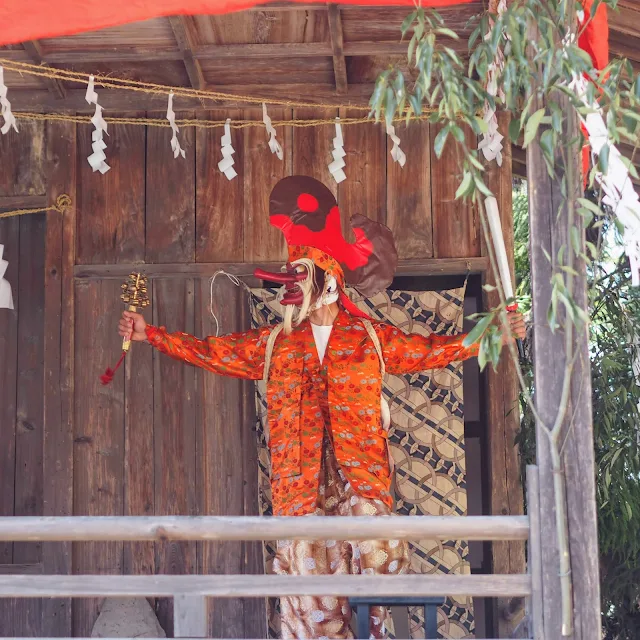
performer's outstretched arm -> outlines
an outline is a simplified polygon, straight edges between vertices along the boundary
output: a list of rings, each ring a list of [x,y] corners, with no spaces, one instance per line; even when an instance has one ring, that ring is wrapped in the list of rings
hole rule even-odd
[[[450,362],[461,361],[477,356],[479,348],[478,342],[466,348],[463,344],[466,334],[452,336],[407,334],[392,325],[378,324],[375,328],[381,343],[386,369],[389,373],[402,375],[437,368],[445,368]],[[511,329],[515,337],[524,337],[524,322],[520,314],[510,314]]]
[[[273,327],[265,327],[241,333],[237,333],[219,337],[208,337],[200,339],[183,332],[168,333],[165,328],[146,324],[142,316],[132,312],[124,312],[119,328],[121,335],[127,335],[133,328],[132,341],[147,341],[158,350],[174,359],[194,365],[225,376],[257,380],[263,376],[266,342]]]

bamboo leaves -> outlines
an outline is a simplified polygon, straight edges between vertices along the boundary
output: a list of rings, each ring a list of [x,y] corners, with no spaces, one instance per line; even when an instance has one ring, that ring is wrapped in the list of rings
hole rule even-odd
[[[468,333],[463,342],[463,346],[467,347],[467,348],[479,341],[495,317],[493,314],[487,314],[482,316],[473,329]]]
[[[533,114],[529,118],[526,123],[525,127],[523,148],[525,148],[532,142],[536,135],[540,124],[545,114],[545,109],[539,109]]]

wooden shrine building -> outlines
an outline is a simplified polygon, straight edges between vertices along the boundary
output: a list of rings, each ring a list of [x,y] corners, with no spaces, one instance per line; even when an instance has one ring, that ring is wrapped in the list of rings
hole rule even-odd
[[[88,163],[93,126],[84,121],[37,119],[38,113],[91,114],[95,107],[86,102],[84,85],[4,71],[14,113],[35,112],[35,119],[18,119],[19,132],[0,136],[0,211],[50,206],[63,193],[72,197],[70,209],[0,219],[0,233],[16,310],[0,310],[0,516],[259,515],[254,385],[204,373],[159,356],[146,346],[135,345],[112,385],[103,388],[98,376],[119,355],[120,284],[132,270],[148,275],[152,303],[147,320],[203,337],[216,331],[210,313],[210,277],[222,268],[254,287],[262,286],[251,275],[255,266],[280,265],[286,254],[282,235],[268,224],[268,195],[279,178],[296,173],[314,176],[333,188],[345,217],[359,212],[387,224],[395,235],[400,261],[394,288],[421,291],[466,287],[465,312],[470,313],[496,304],[481,288],[491,277],[477,210],[454,199],[459,182],[459,157],[450,142],[439,160],[432,149],[439,126],[420,121],[397,129],[408,162],[402,169],[390,158],[391,143],[382,125],[371,123],[343,126],[347,180],[337,186],[328,171],[334,126],[298,126],[302,120],[362,117],[377,75],[391,63],[406,61],[406,44],[398,37],[407,8],[273,4],[234,14],[156,19],[102,30],[2,47],[0,58],[155,83],[282,100],[303,98],[318,107],[268,106],[272,120],[293,122],[276,128],[285,158],[270,153],[264,126],[232,129],[237,178],[231,181],[218,171],[221,129],[181,126],[179,137],[186,158],[173,158],[169,147],[170,129],[149,124],[108,124],[106,174],[94,173]],[[262,574],[262,550],[257,542],[170,541],[142,542],[0,542],[0,574]],[[469,515],[519,516],[524,513],[520,463],[515,440],[519,428],[518,387],[512,365],[505,357],[496,372],[480,373],[475,360],[464,366],[467,509]],[[98,599],[0,599],[0,636],[89,636],[98,614]],[[263,600],[236,598],[211,602],[209,632],[212,637],[266,638]],[[472,542],[466,562],[476,574],[525,574],[525,541],[519,541]],[[512,178],[526,174],[524,154],[506,143],[502,167],[488,166],[488,183],[498,200],[508,252],[513,259]],[[105,118],[166,118],[166,95],[97,88]],[[523,598],[475,599],[477,637],[510,637],[523,615]],[[174,99],[177,119],[262,121],[262,106],[239,98],[212,105],[195,98]],[[221,277],[214,282],[213,297],[222,333],[247,329],[250,322],[246,291]],[[640,64],[640,11],[632,0],[620,0],[621,12],[611,17],[611,49]],[[475,2],[441,9],[448,25],[464,36],[467,20],[485,5]],[[157,599],[155,612],[169,637],[174,627],[169,600]],[[508,115],[499,115],[507,143]],[[461,56],[468,48],[463,38],[458,45]]]

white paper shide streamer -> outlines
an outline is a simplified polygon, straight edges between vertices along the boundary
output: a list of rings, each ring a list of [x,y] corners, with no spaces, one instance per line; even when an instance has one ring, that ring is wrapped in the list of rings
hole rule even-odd
[[[237,176],[237,173],[233,167],[234,163],[233,155],[236,151],[232,145],[230,125],[231,119],[227,119],[224,126],[224,134],[221,138],[221,145],[222,159],[218,164],[219,171],[224,174],[228,180],[231,180]]]
[[[343,170],[346,165],[345,159],[346,153],[343,148],[344,143],[341,126],[339,122],[339,118],[336,118],[335,129],[335,136],[333,139],[333,152],[332,150],[333,161],[328,166],[329,171],[338,184],[346,179],[346,175]]]
[[[587,99],[587,82],[585,78],[576,76],[571,87],[575,92],[592,111],[585,116],[580,117],[587,131],[592,154],[598,156],[605,145],[609,145],[609,155],[606,175],[600,172],[595,175],[596,180],[601,186],[604,195],[602,199],[603,204],[610,206],[624,227],[623,240],[625,251],[630,261],[632,284],[640,287],[640,201],[633,187],[630,175],[619,151],[610,139],[602,112],[597,101],[589,105]]]
[[[86,101],[90,104],[95,104],[95,112],[91,120],[95,128],[92,134],[92,145],[93,153],[88,157],[88,161],[94,172],[99,171],[103,174],[107,172],[110,168],[106,161],[106,155],[104,151],[107,146],[103,138],[104,134],[108,135],[107,130],[107,124],[102,115],[102,108],[98,103],[98,95],[94,88],[94,76],[91,75],[89,81],[85,97]]]
[[[173,93],[170,91],[168,98],[168,102],[166,118],[168,121],[172,130],[171,147],[175,159],[180,155],[185,159],[185,151],[180,146],[177,135],[179,131],[179,129],[175,122],[175,113],[173,109]]]
[[[478,146],[487,161],[496,160],[498,166],[502,166],[502,151],[503,147],[502,143],[503,137],[499,132],[496,111],[485,101],[483,112],[483,119],[487,127],[487,132],[483,134]],[[504,99],[504,93],[498,86],[498,76],[504,65],[504,56],[502,51],[498,49],[496,59],[488,65],[488,80],[486,90],[494,98],[499,95]],[[506,9],[506,0],[498,0],[495,9],[490,5],[490,10],[494,11],[497,15],[502,15]],[[491,31],[485,35],[485,41],[491,37]]]
[[[514,298],[511,274],[505,246],[497,200],[493,197],[487,197],[485,200],[485,208],[489,225],[497,263],[505,299],[509,300]]]
[[[269,138],[268,142],[271,152],[275,154],[281,160],[283,160],[284,154],[281,146],[276,138],[276,133],[275,129],[272,125],[272,121],[267,112],[266,104],[263,102],[263,121],[265,125]]]
[[[8,261],[3,259],[4,245],[0,244],[0,308],[10,309],[14,309],[14,306],[11,287],[8,281],[4,278],[8,265]]]
[[[390,153],[392,159],[402,167],[404,167],[406,162],[406,156],[404,152],[400,147],[400,138],[396,135],[394,126],[388,123],[387,122],[386,128],[386,132],[392,141],[393,142],[393,146]]]
[[[4,124],[0,130],[3,135],[7,134],[12,127],[17,133],[18,131],[16,120],[11,110],[11,105],[7,97],[8,89],[4,82],[4,71],[2,66],[0,66],[0,112],[4,119]]]

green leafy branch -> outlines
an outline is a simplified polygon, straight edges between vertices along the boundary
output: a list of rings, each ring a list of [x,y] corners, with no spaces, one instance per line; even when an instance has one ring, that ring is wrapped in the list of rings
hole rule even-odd
[[[449,44],[459,36],[447,27],[438,14],[418,8],[402,24],[403,37],[412,31],[407,53],[411,73],[408,80],[400,69],[388,69],[379,76],[371,101],[372,116],[390,121],[395,116],[420,116],[424,109],[431,113],[430,120],[441,125],[434,141],[434,152],[439,159],[450,137],[462,152],[461,180],[455,197],[473,200],[478,208],[500,299],[500,306],[477,318],[478,322],[467,342],[480,340],[479,364],[498,363],[502,341],[493,319],[499,316],[503,331],[508,330],[505,301],[481,197],[491,195],[483,177],[485,168],[476,149],[468,143],[467,130],[479,136],[488,130],[481,115],[484,108],[508,110],[513,114],[508,134],[514,142],[521,140],[524,148],[537,141],[549,176],[559,184],[562,200],[558,209],[558,222],[564,226],[568,240],[554,256],[545,255],[552,267],[551,300],[546,318],[551,329],[563,333],[566,358],[560,405],[553,424],[546,424],[536,415],[537,422],[548,438],[552,460],[563,608],[563,634],[571,634],[572,603],[565,496],[561,459],[562,449],[574,421],[568,410],[574,368],[580,355],[574,352],[574,336],[586,330],[590,318],[574,298],[575,282],[598,254],[598,245],[583,240],[581,224],[591,224],[602,208],[580,196],[575,164],[583,141],[576,125],[578,117],[590,115],[597,95],[611,142],[632,141],[635,150],[639,143],[640,77],[634,78],[630,63],[615,60],[601,73],[594,69],[589,55],[580,49],[575,31],[578,4],[573,0],[514,0],[501,15],[482,14],[469,38],[469,57],[467,65]],[[607,171],[611,147],[605,144],[588,179],[593,189],[599,173]],[[536,414],[512,341],[508,343],[528,408]],[[631,161],[626,163],[633,178],[637,175]],[[493,83],[500,91],[490,92],[486,88]],[[593,2],[591,19],[601,1]],[[590,79],[583,90],[582,77]]]

